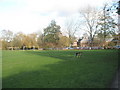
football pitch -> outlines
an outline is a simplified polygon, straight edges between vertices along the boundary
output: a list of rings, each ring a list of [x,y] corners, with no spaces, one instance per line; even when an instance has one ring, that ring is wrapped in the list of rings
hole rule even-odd
[[[108,88],[118,68],[118,50],[69,50],[63,51],[57,50],[49,51],[51,50],[47,51],[2,51],[2,87],[5,88]],[[79,52],[83,52],[80,57],[75,57],[75,53],[81,51]]]

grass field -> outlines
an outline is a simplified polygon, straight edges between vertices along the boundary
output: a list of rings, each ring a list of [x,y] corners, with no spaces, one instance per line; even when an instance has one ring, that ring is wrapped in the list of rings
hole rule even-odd
[[[118,54],[117,50],[84,50],[80,51],[83,52],[82,57],[78,58],[74,56],[75,52],[79,52],[74,50],[69,50],[71,51],[3,51],[3,55],[2,59],[3,67],[2,75],[3,83],[3,88],[108,88],[115,73],[118,67]]]

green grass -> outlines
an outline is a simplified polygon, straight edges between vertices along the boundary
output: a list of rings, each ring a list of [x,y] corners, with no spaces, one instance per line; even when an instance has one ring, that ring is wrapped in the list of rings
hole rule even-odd
[[[3,72],[2,70],[3,77],[2,75],[3,83],[3,88],[108,88],[111,81],[118,67],[118,51],[116,50],[82,50],[83,54],[80,58],[78,58],[74,56],[75,52],[79,52],[74,50],[69,50],[71,51],[3,51],[2,64],[3,62]]]

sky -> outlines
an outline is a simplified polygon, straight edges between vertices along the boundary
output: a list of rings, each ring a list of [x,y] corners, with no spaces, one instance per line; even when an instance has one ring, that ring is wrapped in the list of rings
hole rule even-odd
[[[101,7],[104,3],[105,1],[109,1],[107,0],[0,0],[0,30],[2,30],[4,29],[13,31],[15,33],[20,32],[20,31],[27,34],[35,32],[42,31],[44,27],[45,28],[50,24],[51,20],[55,20],[57,24],[61,26],[61,29],[64,33],[64,23],[67,18],[72,17],[79,17],[79,9],[82,8],[86,7],[88,4],[92,6]]]

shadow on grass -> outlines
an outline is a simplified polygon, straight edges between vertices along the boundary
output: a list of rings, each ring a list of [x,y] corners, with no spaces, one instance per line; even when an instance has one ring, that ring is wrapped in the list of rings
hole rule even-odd
[[[83,59],[85,63],[86,60],[88,63],[95,63],[95,61],[101,62],[99,61],[101,61],[110,63],[109,62],[111,63],[112,61],[113,63],[117,61],[118,61],[118,51],[116,50],[81,50],[80,52],[82,52],[82,55],[80,57],[76,57],[75,54],[77,52],[78,52],[80,51],[78,50],[74,51],[76,50],[64,51],[54,50],[52,51],[29,51],[26,53],[33,55],[35,55],[33,54],[41,56],[50,57],[57,58],[63,60],[69,60],[69,61],[73,60],[71,61],[76,60],[81,60],[83,63]],[[113,60],[114,58],[115,60],[115,61]]]
[[[3,78],[3,88],[107,88],[112,77],[115,72],[116,68],[117,68],[116,63],[113,59],[113,58],[115,59],[117,57],[112,57],[109,61],[109,63],[108,64],[108,60],[98,59],[97,58],[102,56],[100,55],[96,56],[96,54],[85,52],[82,57],[78,58],[74,57],[74,53],[77,51],[64,51],[66,52],[58,51],[60,52],[56,51],[49,52],[51,51],[38,52],[34,52],[34,51],[32,52],[28,52],[26,53],[32,54],[45,56],[49,57],[58,58],[64,60],[64,61],[53,64],[46,65],[43,67],[47,67],[50,69],[46,70],[42,70],[28,71],[22,72],[18,74]],[[85,57],[85,55],[90,55],[87,57]],[[93,55],[94,59],[90,56]],[[107,55],[106,58],[108,58]],[[94,57],[95,56],[97,57]],[[74,59],[76,60],[73,60]]]
[[[75,53],[79,51],[61,51],[57,50],[55,51],[36,51],[38,52],[34,51],[36,52],[32,51],[34,52],[29,51],[31,52],[28,51],[27,53],[31,54],[34,55],[32,54],[43,56],[56,58],[64,60],[70,60],[79,59],[75,57]]]
[[[60,62],[60,63],[48,65],[43,66],[49,68],[48,70],[44,70],[28,71],[22,72],[18,74],[13,75],[5,78],[3,78],[3,88],[103,88],[107,87],[112,76],[113,73],[115,73],[110,71],[113,70],[109,68],[109,70],[105,70],[105,68],[100,68],[100,66],[91,65],[87,65],[87,67],[84,66],[84,65],[71,62]],[[109,74],[109,78],[108,76]]]

